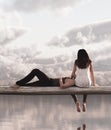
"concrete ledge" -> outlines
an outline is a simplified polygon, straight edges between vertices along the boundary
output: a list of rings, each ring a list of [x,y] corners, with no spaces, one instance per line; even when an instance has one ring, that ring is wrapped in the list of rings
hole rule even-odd
[[[0,94],[17,95],[64,95],[79,94],[111,94],[111,86],[104,86],[96,87],[84,88],[74,87],[63,89],[58,88],[60,87],[33,87],[29,86],[31,87],[26,87],[22,86],[19,88],[12,88],[8,86],[1,86],[0,89]]]

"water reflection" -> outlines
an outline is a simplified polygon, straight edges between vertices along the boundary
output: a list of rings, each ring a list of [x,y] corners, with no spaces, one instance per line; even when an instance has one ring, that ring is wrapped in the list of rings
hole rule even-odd
[[[20,95],[0,95],[0,130],[28,130],[62,130],[66,129],[71,130],[75,130],[80,127],[81,130],[84,128],[85,129],[92,130],[96,129],[97,130],[101,129],[102,130],[110,130],[111,125],[110,120],[111,122],[111,114],[110,107],[111,109],[110,102],[111,96],[109,95],[90,95],[88,96],[87,107],[87,112],[83,112],[79,113],[76,110],[75,105],[71,96],[53,95],[47,96],[49,95],[39,95],[41,96],[35,95],[36,96],[30,95],[24,95],[26,96]],[[87,124],[87,128],[82,126],[82,124],[86,124],[85,127]],[[81,102],[82,100],[81,96],[80,95],[79,98]]]
[[[76,129],[78,130],[86,130],[86,124],[83,124],[81,128],[81,126]]]

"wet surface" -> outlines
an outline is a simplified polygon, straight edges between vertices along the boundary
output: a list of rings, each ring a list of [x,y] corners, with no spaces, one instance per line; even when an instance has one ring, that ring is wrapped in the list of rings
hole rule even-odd
[[[87,111],[78,113],[76,110],[75,105],[71,96],[57,95],[49,95],[51,96],[45,95],[24,95],[0,95],[0,129],[3,130],[54,130],[65,130],[63,129],[72,130],[110,130],[111,124],[111,103],[110,105],[111,96],[109,95],[90,95],[88,96],[87,105]],[[80,94],[79,97],[82,107],[82,97]]]

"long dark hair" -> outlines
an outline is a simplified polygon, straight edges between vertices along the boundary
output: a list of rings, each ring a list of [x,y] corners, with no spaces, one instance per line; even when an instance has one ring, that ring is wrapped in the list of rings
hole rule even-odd
[[[90,58],[89,58],[88,54],[85,49],[81,49],[78,51],[77,58],[75,61],[75,63],[79,68],[84,69],[82,68],[87,68],[91,62]]]

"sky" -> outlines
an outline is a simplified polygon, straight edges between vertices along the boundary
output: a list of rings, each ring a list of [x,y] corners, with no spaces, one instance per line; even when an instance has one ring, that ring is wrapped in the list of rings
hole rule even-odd
[[[95,74],[98,82],[102,85],[110,85],[111,67],[111,33],[111,14],[110,16],[111,8],[111,1],[109,0],[46,0],[0,0],[0,66],[1,74],[0,76],[1,84],[5,84],[1,82],[8,80],[6,84],[13,81],[11,80],[17,80],[21,78],[28,73],[34,68],[40,69],[48,75],[52,77],[70,76],[73,66],[74,60],[76,59],[77,51],[81,48],[86,49],[89,55],[93,62],[94,66]]]

